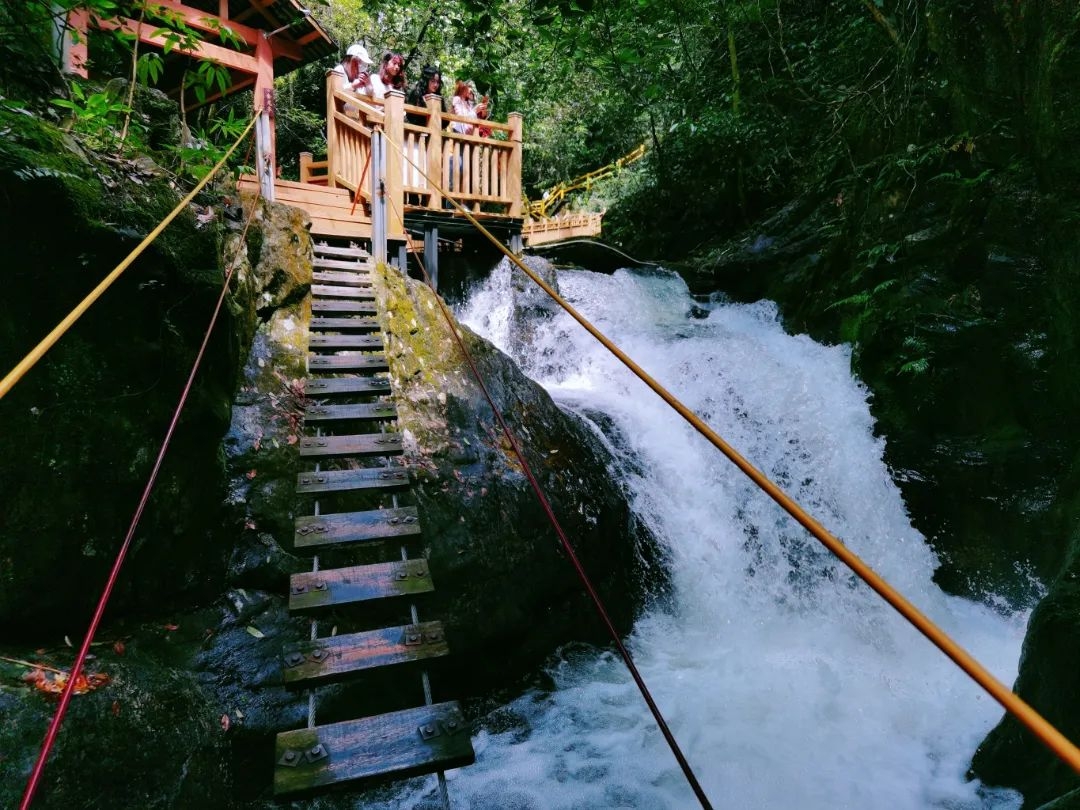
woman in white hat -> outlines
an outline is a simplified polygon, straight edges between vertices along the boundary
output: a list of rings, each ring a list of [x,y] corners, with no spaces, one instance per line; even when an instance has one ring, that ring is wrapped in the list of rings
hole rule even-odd
[[[345,57],[341,63],[328,72],[328,76],[333,76],[337,81],[337,89],[344,89],[356,93],[367,95],[373,95],[370,77],[366,67],[373,64],[371,59],[366,49],[362,44],[357,43],[352,45],[347,49]]]

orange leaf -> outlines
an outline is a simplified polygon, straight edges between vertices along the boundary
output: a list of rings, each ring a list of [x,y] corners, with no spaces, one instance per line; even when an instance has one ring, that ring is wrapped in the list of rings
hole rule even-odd
[[[126,650],[125,646],[122,640],[116,640],[113,645],[113,649],[116,655],[123,656]]]
[[[246,473],[246,476],[249,480],[255,478],[258,472],[254,469],[252,469]]]
[[[162,626],[169,631],[174,631],[179,629],[179,625],[175,624],[166,624]]]
[[[231,723],[228,713],[221,715],[220,722],[222,730],[226,732],[229,730]]]

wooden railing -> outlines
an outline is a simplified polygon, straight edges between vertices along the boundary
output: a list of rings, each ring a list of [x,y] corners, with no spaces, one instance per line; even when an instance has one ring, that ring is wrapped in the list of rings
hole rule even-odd
[[[385,150],[384,192],[388,201],[387,231],[392,237],[404,234],[403,211],[420,209],[443,210],[444,193],[472,211],[518,217],[522,214],[521,174],[522,115],[511,112],[508,123],[483,122],[492,132],[492,137],[483,138],[446,129],[447,124],[477,121],[442,112],[440,96],[426,96],[426,107],[406,106],[403,93],[391,90],[382,101],[337,89],[331,76],[327,86],[327,136],[326,185],[345,188],[370,201],[371,177],[378,167],[372,167],[372,131],[380,128],[389,144]],[[310,182],[319,182],[318,163],[307,162]]]
[[[525,243],[531,246],[575,238],[599,236],[601,234],[603,213],[578,213],[535,219],[527,218],[522,225],[522,236]]]

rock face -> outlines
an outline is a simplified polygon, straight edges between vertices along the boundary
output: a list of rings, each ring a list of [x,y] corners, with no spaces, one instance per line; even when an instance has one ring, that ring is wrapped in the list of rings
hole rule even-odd
[[[415,492],[439,599],[438,613],[453,627],[452,647],[457,657],[496,664],[503,677],[523,673],[561,643],[574,639],[601,639],[602,629],[558,540],[522,469],[430,289],[384,268],[380,294],[386,313],[387,350],[402,429],[406,432],[407,461],[417,469]],[[652,538],[634,518],[611,475],[611,457],[579,420],[561,411],[541,388],[527,379],[507,357],[456,321],[453,326],[513,433],[583,565],[604,598],[617,627],[624,631],[647,594],[662,591],[663,577]]]
[[[219,222],[200,225],[188,209],[150,246],[3,399],[4,451],[0,456],[0,489],[4,494],[4,513],[0,523],[0,636],[9,640],[81,632],[130,521],[188,374],[221,286]],[[0,349],[5,374],[141,241],[182,198],[167,175],[148,160],[103,159],[85,152],[70,138],[41,122],[3,112],[6,136],[0,146],[0,240],[5,254],[4,293],[0,302]],[[223,480],[218,445],[228,419],[235,378],[234,324],[226,311],[208,345],[210,360],[201,370],[151,502],[135,537],[134,551],[112,604],[145,607],[201,587],[223,564],[210,535],[219,518]]]

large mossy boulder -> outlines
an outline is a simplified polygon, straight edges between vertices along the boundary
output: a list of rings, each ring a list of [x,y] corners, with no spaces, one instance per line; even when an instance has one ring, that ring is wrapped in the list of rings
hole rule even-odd
[[[0,631],[6,639],[31,638],[45,632],[79,633],[126,533],[206,329],[222,284],[220,256],[222,219],[203,225],[188,208],[169,226],[0,402],[5,440],[0,466],[0,488],[5,494],[0,541]],[[180,201],[184,192],[154,162],[94,155],[48,124],[5,109],[0,116],[7,135],[0,142],[0,240],[5,254],[4,295],[0,301],[0,351],[5,373],[101,282]],[[211,536],[220,514],[224,482],[219,443],[228,421],[238,364],[234,322],[226,311],[210,338],[207,353],[139,528],[112,605],[155,606],[183,592],[198,592],[222,569],[225,555]]]

